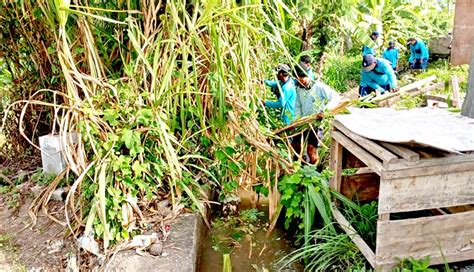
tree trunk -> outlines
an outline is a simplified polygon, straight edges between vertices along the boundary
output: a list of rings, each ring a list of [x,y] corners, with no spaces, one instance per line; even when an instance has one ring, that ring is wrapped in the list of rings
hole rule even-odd
[[[471,59],[469,71],[469,78],[468,82],[467,93],[462,107],[462,111],[461,114],[468,117],[473,118],[474,118],[474,44],[472,47]]]
[[[308,19],[304,18],[302,24],[303,28],[302,37],[301,52],[310,50],[312,49],[311,38],[313,33],[312,32],[312,27],[311,22],[308,22]]]

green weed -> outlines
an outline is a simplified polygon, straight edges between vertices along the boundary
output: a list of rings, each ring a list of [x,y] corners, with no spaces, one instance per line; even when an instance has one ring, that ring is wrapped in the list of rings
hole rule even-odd
[[[436,272],[439,270],[435,269],[429,268],[430,264],[430,256],[420,259],[415,259],[411,257],[407,259],[399,260],[399,264],[398,267],[393,270],[395,272],[399,272],[418,271],[432,272]]]
[[[376,201],[371,201],[373,202],[362,204],[345,205],[345,207],[342,211],[349,222],[354,228],[357,232],[372,249],[375,249],[376,237],[376,222],[378,218],[377,208],[378,204]]]
[[[327,63],[324,67],[322,80],[327,84],[332,87],[339,92],[343,93],[353,88],[358,86],[360,81],[360,76],[362,64],[362,60],[361,56],[357,55],[345,55],[343,56],[334,54],[328,57]]]
[[[347,234],[343,233],[339,233],[330,228],[326,227],[311,233],[313,238],[312,242],[293,252],[279,261],[283,268],[288,267],[292,264],[298,262],[305,263],[305,271],[348,271],[365,267],[366,263],[365,258]]]
[[[303,235],[305,244],[309,243],[310,239],[310,233],[315,225],[318,224],[332,228],[332,219],[331,196],[329,188],[329,179],[332,174],[328,169],[319,173],[314,165],[301,167],[296,173],[289,175],[283,177],[279,184],[279,190],[282,195],[280,201],[284,208],[285,220],[284,225],[286,229],[292,228],[300,238]],[[316,210],[318,211],[321,221],[317,223]]]

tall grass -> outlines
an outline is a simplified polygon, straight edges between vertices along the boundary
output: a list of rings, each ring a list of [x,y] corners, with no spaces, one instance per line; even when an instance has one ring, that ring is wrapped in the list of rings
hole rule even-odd
[[[258,82],[273,64],[269,61],[276,56],[290,58],[284,46],[278,23],[278,7],[272,2],[247,1],[237,4],[233,1],[126,1],[112,1],[105,6],[95,6],[83,0],[80,6],[71,6],[68,1],[51,1],[41,0],[39,5],[56,32],[57,52],[66,91],[41,90],[32,95],[31,99],[18,101],[13,104],[49,106],[54,109],[54,131],[61,134],[68,164],[77,177],[68,195],[66,214],[69,228],[75,236],[92,234],[103,239],[105,251],[115,241],[127,238],[148,222],[158,222],[170,218],[160,218],[153,207],[163,198],[171,199],[174,209],[170,217],[179,213],[183,202],[204,214],[206,199],[205,187],[220,186],[231,179],[239,181],[240,185],[262,183],[267,186],[274,203],[270,217],[277,209],[279,198],[276,184],[261,172],[282,173],[292,171],[290,155],[276,148],[269,130],[260,126],[257,120],[257,111],[263,108],[264,87]],[[221,160],[213,156],[221,149],[232,164],[223,169]],[[67,133],[79,131],[82,138],[78,145],[72,145]],[[51,93],[55,98],[55,104],[41,101],[42,93]],[[126,10],[115,10],[108,8],[114,3]],[[104,34],[101,29],[113,29]],[[102,47],[115,49],[108,51]]]
[[[298,262],[305,263],[305,271],[348,271],[362,269],[365,265],[365,258],[347,234],[343,233],[338,233],[327,227],[311,233],[315,241],[296,250],[286,257],[279,261],[282,270],[294,263]]]

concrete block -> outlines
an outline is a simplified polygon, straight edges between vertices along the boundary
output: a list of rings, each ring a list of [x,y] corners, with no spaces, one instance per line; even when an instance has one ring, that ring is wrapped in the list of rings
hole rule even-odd
[[[180,216],[170,223],[171,232],[164,244],[163,254],[160,256],[152,256],[148,254],[141,256],[136,254],[134,250],[129,250],[118,253],[108,267],[108,271],[124,272],[135,271],[180,272],[197,271],[198,267],[200,245],[203,235],[205,227],[200,214],[186,214]]]
[[[71,133],[63,137],[59,135],[46,135],[39,137],[39,146],[40,144],[43,172],[47,174],[59,175],[66,167],[66,162],[63,155],[64,147],[78,142],[79,134],[77,133]],[[66,139],[67,143],[61,142]]]

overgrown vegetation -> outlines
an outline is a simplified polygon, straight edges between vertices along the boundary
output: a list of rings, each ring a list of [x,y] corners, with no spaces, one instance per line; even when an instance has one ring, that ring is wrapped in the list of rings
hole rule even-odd
[[[68,165],[68,178],[58,180],[35,173],[32,179],[43,185],[72,186],[67,199],[68,228],[75,237],[83,235],[102,240],[103,252],[109,252],[111,246],[139,232],[147,218],[155,215],[149,208],[165,198],[173,202],[173,216],[186,208],[204,213],[209,189],[219,191],[219,202],[243,186],[269,197],[269,217],[273,224],[282,210],[285,228],[292,230],[301,241],[302,247],[286,259],[287,263],[302,261],[308,270],[342,270],[365,267],[364,260],[357,248],[333,222],[331,198],[337,198],[344,204],[348,218],[370,246],[374,247],[376,203],[357,205],[329,190],[330,171],[326,170],[328,164],[330,115],[316,124],[325,131],[319,150],[320,164],[311,167],[294,161],[294,152],[289,145],[289,134],[314,127],[304,126],[290,132],[275,135],[272,131],[282,126],[278,110],[265,110],[264,98],[273,98],[261,83],[262,78],[274,78],[272,68],[277,62],[295,64],[302,53],[311,55],[319,67],[313,67],[318,77],[341,93],[357,88],[360,80],[360,50],[374,30],[381,32],[384,45],[394,39],[404,55],[406,39],[412,36],[428,39],[452,30],[453,1],[375,1],[371,0],[275,1],[148,1],[82,1],[43,0],[0,3],[0,116],[3,122],[0,134],[0,159],[13,158],[37,142],[37,136],[53,132],[61,135]],[[443,81],[448,81],[453,73],[461,77],[467,74],[466,67],[454,68],[441,61],[430,64],[430,70],[413,78],[402,78],[403,83],[435,74]],[[260,212],[248,209],[233,224],[238,231],[230,236],[233,241],[253,231]],[[412,108],[420,105],[421,97],[410,98],[399,101],[399,108]],[[70,144],[70,132],[80,132],[79,145]],[[239,223],[244,223],[247,229],[240,229]]]

